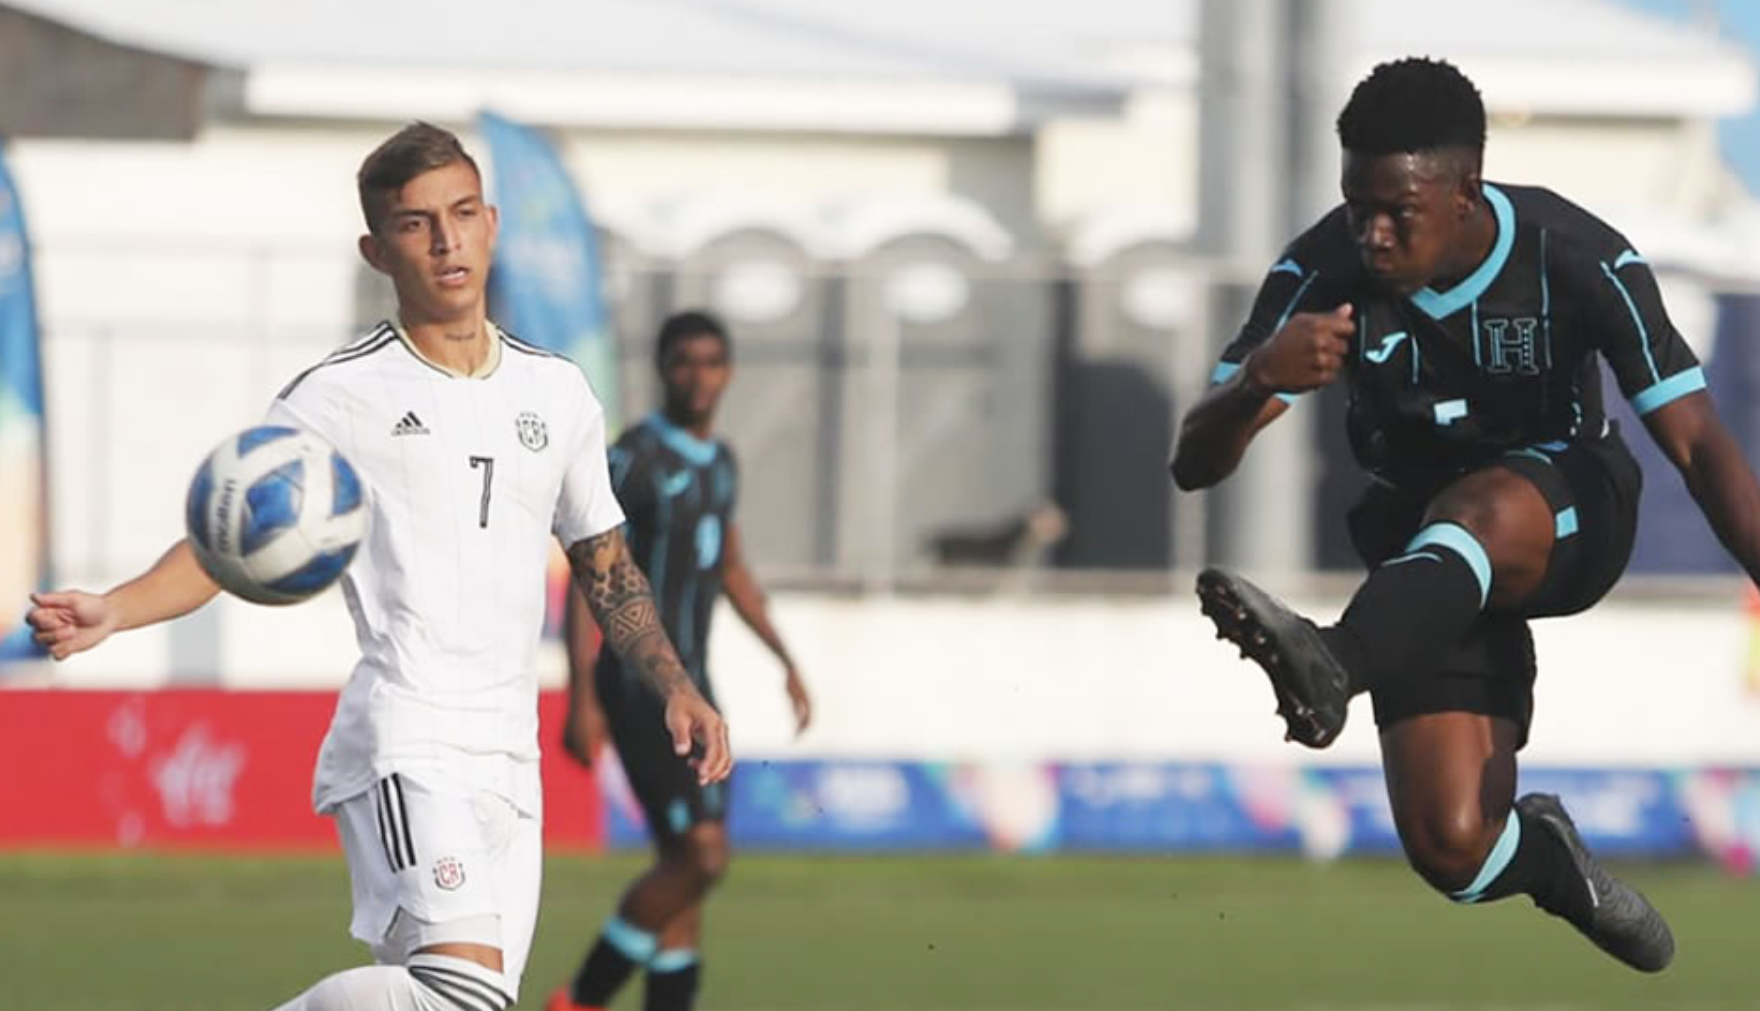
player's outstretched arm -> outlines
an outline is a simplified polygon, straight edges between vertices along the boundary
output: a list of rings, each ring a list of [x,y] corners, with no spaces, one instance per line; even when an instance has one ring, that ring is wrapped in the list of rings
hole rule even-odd
[[[690,754],[693,740],[703,751],[693,762],[704,785],[725,778],[733,766],[726,727],[716,711],[697,690],[662,628],[648,581],[627,550],[621,527],[574,543],[566,550],[576,581],[605,638],[605,645],[615,650],[624,663],[639,672],[665,702],[667,723],[677,754]]]
[[[1305,392],[1327,385],[1336,378],[1349,351],[1349,340],[1355,329],[1351,306],[1347,303],[1328,313],[1299,313],[1290,317],[1267,341],[1253,350],[1234,374],[1210,388],[1183,418],[1170,469],[1177,486],[1188,491],[1214,486],[1234,472],[1255,434],[1282,414],[1288,407],[1276,394]]]
[[[1643,416],[1645,424],[1660,448],[1676,466],[1719,539],[1755,583],[1760,585],[1760,484],[1736,441],[1718,417],[1710,394],[1699,390],[1671,402]]]
[[[728,599],[741,619],[765,644],[785,669],[785,687],[795,716],[797,734],[804,732],[811,722],[811,699],[794,661],[773,625],[768,612],[767,599],[745,559],[738,524],[728,523],[724,560],[723,583]]]
[[[202,570],[187,540],[180,540],[143,574],[101,595],[75,590],[35,593],[26,619],[35,630],[35,640],[47,648],[53,658],[60,660],[98,645],[115,632],[171,620],[197,609],[215,596],[220,588]]]

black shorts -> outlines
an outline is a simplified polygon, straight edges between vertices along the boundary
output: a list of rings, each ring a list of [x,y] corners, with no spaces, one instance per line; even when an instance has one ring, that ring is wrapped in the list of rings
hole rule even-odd
[[[641,685],[625,685],[621,669],[601,667],[596,673],[596,692],[607,719],[614,745],[633,793],[642,807],[655,843],[664,846],[699,823],[725,821],[730,779],[703,787],[686,758],[675,754],[664,720],[664,707],[653,693]]]
[[[1425,674],[1401,679],[1371,693],[1378,725],[1384,728],[1401,719],[1427,713],[1460,711],[1508,717],[1518,725],[1521,743],[1526,742],[1531,721],[1536,670],[1528,619],[1573,614],[1592,606],[1608,592],[1623,573],[1633,546],[1643,474],[1615,428],[1600,439],[1540,444],[1511,451],[1483,465],[1505,468],[1528,479],[1543,495],[1555,517],[1555,540],[1541,586],[1519,611],[1488,611]],[[1440,487],[1411,491],[1375,484],[1349,513],[1350,534],[1358,553],[1370,568],[1402,552],[1421,526],[1425,510]]]

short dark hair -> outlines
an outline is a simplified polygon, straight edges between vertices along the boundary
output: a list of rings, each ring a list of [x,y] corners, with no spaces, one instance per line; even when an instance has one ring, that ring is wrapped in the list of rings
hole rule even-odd
[[[687,338],[702,336],[711,336],[717,339],[731,358],[732,350],[731,340],[726,326],[715,316],[702,310],[687,310],[672,314],[662,323],[656,343],[655,356],[656,365],[663,367],[668,353],[673,345]]]
[[[357,176],[358,195],[368,231],[377,232],[397,193],[414,178],[427,172],[460,162],[467,164],[480,177],[480,169],[454,133],[426,122],[416,121],[404,127],[373,150],[363,162]]]
[[[1482,156],[1486,135],[1486,116],[1480,92],[1460,70],[1446,61],[1420,57],[1411,57],[1377,65],[1369,75],[1356,86],[1336,123],[1342,145],[1347,151],[1372,155],[1425,152],[1449,148],[1463,148]]]

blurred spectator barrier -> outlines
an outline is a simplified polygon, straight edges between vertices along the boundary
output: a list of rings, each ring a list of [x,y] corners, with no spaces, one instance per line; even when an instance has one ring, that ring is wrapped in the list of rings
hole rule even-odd
[[[184,689],[143,692],[27,690],[5,693],[0,704],[0,764],[10,771],[0,782],[0,849],[62,847],[254,850],[334,849],[336,836],[331,822],[311,812],[312,766],[336,701],[329,692],[236,692]],[[545,754],[543,771],[549,804],[545,814],[545,836],[552,845],[597,847],[603,838],[601,807],[594,781],[557,752]],[[558,740],[566,700],[560,692],[544,695],[540,709],[544,739]]]

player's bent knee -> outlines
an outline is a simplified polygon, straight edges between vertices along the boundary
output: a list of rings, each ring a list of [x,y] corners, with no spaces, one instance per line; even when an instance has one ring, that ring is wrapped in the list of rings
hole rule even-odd
[[[1425,846],[1416,846],[1407,844],[1405,850],[1409,864],[1420,877],[1434,889],[1446,895],[1451,895],[1466,887],[1472,880],[1474,873],[1474,865],[1456,855]]]
[[[1520,564],[1526,561],[1542,563],[1553,538],[1554,518],[1542,492],[1525,478],[1507,470],[1494,468],[1468,476],[1441,496],[1426,515],[1426,522],[1452,522],[1466,529],[1500,563]],[[1538,554],[1536,559],[1524,558],[1530,554]]]
[[[718,824],[698,825],[665,850],[663,858],[681,873],[688,876],[699,891],[707,891],[718,883],[725,875],[731,861],[731,852],[724,828]]]
[[[706,887],[714,886],[725,878],[731,862],[730,848],[723,841],[717,845],[698,849],[695,854],[695,870]]]
[[[1417,830],[1402,834],[1402,843],[1410,864],[1433,888],[1451,895],[1468,887],[1477,876],[1494,842],[1493,835],[1479,818],[1453,813],[1429,819]]]
[[[732,857],[727,839],[727,826],[717,821],[706,821],[694,825],[685,839],[685,847],[700,873],[717,880],[727,871],[727,863]]]
[[[725,877],[731,862],[731,851],[724,832],[715,832],[694,838],[688,849],[687,861],[693,874],[705,890],[716,885]]]

